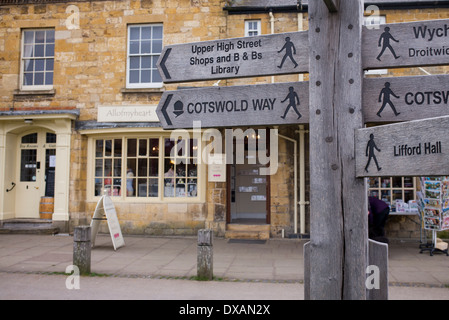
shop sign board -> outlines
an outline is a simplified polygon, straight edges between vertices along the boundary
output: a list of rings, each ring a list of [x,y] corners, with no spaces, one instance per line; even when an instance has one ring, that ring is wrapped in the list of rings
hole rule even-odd
[[[113,245],[115,250],[125,245],[124,239],[122,234],[115,207],[112,200],[108,195],[102,196],[97,204],[91,223],[92,237],[91,236],[92,245],[95,245],[95,240],[101,221],[107,220],[107,222]]]
[[[97,122],[158,122],[159,120],[156,113],[156,105],[130,105],[128,106],[98,106]]]
[[[157,63],[158,69],[164,83],[169,83],[199,81],[251,77],[288,74],[305,73],[309,72],[309,59],[308,48],[309,44],[307,31],[239,38],[225,39],[210,41],[165,46]]]
[[[355,143],[356,167],[356,177],[401,176],[449,176],[449,116],[435,118],[412,121],[357,130]]]
[[[443,20],[434,20],[405,23],[401,23],[381,25],[378,29],[369,29],[365,27],[363,31],[362,57],[364,69],[394,68],[399,67],[426,66],[449,64],[449,19]]]
[[[260,85],[225,87],[213,87],[189,89],[164,92],[157,109],[158,115],[164,129],[193,128],[193,121],[201,121],[202,128],[221,127],[294,124],[309,123],[309,82],[293,82],[291,83],[283,83]]]
[[[363,96],[363,107],[364,119],[366,123],[383,122],[399,122],[431,118],[449,115],[449,75],[435,75],[431,76],[400,77],[384,78],[370,78],[364,79]]]

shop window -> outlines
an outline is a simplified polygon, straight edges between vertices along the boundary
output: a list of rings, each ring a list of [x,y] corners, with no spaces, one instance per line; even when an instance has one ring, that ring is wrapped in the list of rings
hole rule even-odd
[[[247,20],[249,21],[245,21],[245,36],[247,37],[252,36],[256,36],[261,35],[261,21],[259,20]]]
[[[198,144],[196,139],[174,141],[169,138],[151,137],[145,138],[134,138],[100,139],[94,140],[95,150],[95,181],[94,196],[102,196],[104,191],[114,197],[120,197],[124,199],[143,198],[157,199],[168,198],[194,198],[198,196]]]
[[[384,177],[380,178],[369,178],[369,194],[382,200],[389,204],[392,211],[396,211],[396,202],[403,202],[407,204],[412,200],[416,200],[416,183],[415,178],[411,177]]]
[[[147,25],[130,25],[128,28],[128,48],[127,71],[127,88],[153,88],[162,87],[162,79],[157,69],[156,63],[162,51],[163,45],[162,41],[163,37],[163,26],[160,24],[149,24]]]
[[[37,159],[37,150],[35,149],[24,149],[26,150],[21,150],[21,170],[20,181],[23,182],[32,182],[36,181]]]
[[[21,84],[21,89],[36,90],[48,90],[53,88],[55,40],[55,31],[51,29],[41,29],[37,30],[24,30],[22,37],[22,45]]]
[[[122,188],[122,139],[107,139],[103,140],[96,140],[95,147],[95,196],[102,196],[104,191],[112,196],[120,196]]]

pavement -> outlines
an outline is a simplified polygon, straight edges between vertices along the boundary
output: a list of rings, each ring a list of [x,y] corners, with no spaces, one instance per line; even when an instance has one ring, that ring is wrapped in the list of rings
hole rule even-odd
[[[82,277],[83,284],[87,289],[91,285],[97,288],[104,286],[105,296],[97,294],[93,297],[144,299],[224,299],[228,297],[242,299],[251,298],[270,299],[303,299],[303,287],[304,273],[303,250],[304,240],[292,239],[273,239],[265,242],[231,241],[221,238],[214,238],[213,249],[213,268],[215,281],[201,282],[193,280],[197,273],[197,239],[193,237],[150,237],[124,236],[125,246],[114,251],[110,235],[98,235],[91,253],[91,271],[94,277]],[[30,283],[39,283],[40,293],[36,296],[41,298],[58,299],[69,295],[67,299],[85,299],[89,297],[89,291],[83,294],[71,292],[60,282],[61,292],[57,293],[51,283],[67,279],[66,268],[73,263],[73,237],[68,235],[26,235],[0,234],[0,299],[33,299]],[[419,241],[390,242],[389,251],[389,288],[390,299],[449,299],[449,257],[444,254],[435,253],[433,257],[427,252],[420,254]],[[119,296],[114,296],[114,287],[126,288],[120,283],[124,281],[140,283],[151,283],[151,293],[135,284],[128,294],[122,290]],[[31,290],[23,290],[19,296],[18,289],[27,287]],[[42,293],[47,285],[49,297]],[[191,287],[196,287],[196,294],[192,294]]]

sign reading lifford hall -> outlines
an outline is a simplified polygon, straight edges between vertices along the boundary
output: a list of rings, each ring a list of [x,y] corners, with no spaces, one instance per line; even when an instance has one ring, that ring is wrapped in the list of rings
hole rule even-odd
[[[449,116],[440,117],[362,129],[356,130],[356,177],[401,176],[436,176],[449,175]]]

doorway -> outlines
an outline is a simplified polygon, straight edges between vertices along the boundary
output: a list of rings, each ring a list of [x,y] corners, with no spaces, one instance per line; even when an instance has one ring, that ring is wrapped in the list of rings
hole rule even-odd
[[[36,130],[23,134],[18,140],[18,156],[17,154],[18,163],[16,175],[17,187],[17,193],[15,207],[15,214],[16,218],[39,218],[39,204],[43,196],[54,197],[55,174],[56,160],[56,134],[43,130]]]
[[[260,136],[248,135],[244,141],[244,146],[243,159],[236,159],[237,152],[234,153],[234,159],[233,164],[228,165],[227,172],[228,191],[227,210],[227,224],[263,225],[271,223],[270,218],[270,175],[260,175],[260,169],[266,166],[259,163],[258,152],[267,152],[266,148],[260,150],[260,146],[266,146],[266,143],[260,143]],[[235,147],[240,147],[236,142]]]

